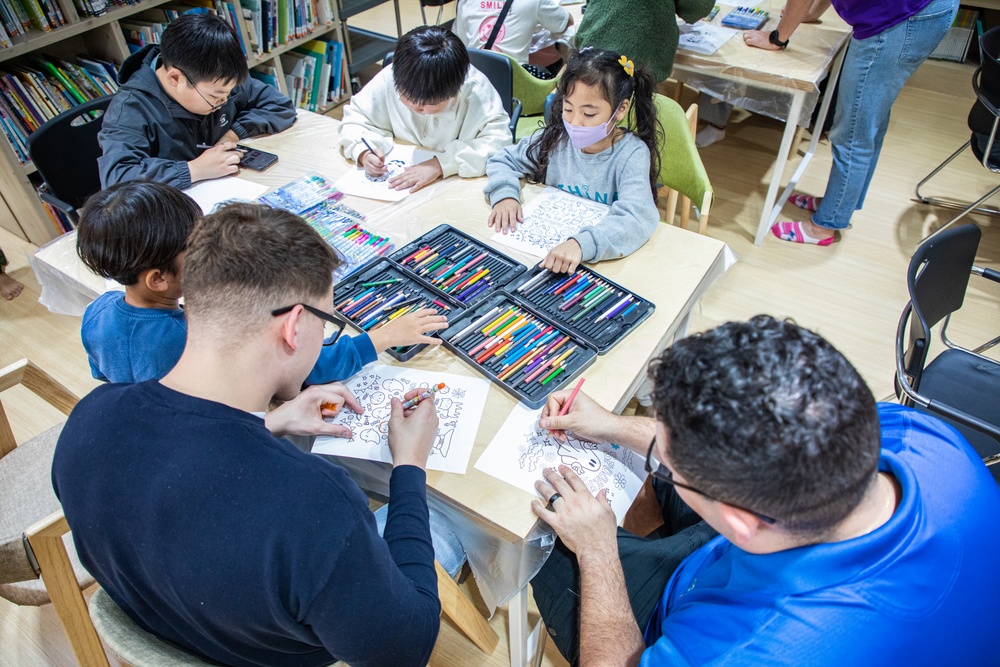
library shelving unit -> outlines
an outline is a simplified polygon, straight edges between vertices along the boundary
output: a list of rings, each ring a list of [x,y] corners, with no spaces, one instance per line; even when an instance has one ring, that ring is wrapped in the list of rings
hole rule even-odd
[[[398,39],[402,34],[399,0],[393,0],[396,23],[397,36],[394,37],[347,25],[350,18],[370,9],[383,4],[390,0],[337,0],[338,13],[343,25],[346,39],[344,41],[349,73],[352,86],[358,87],[358,77],[361,70],[383,59],[387,53],[393,50]]]
[[[130,52],[119,22],[151,9],[178,1],[174,0],[140,0],[134,4],[116,7],[109,5],[107,13],[97,16],[81,16],[72,0],[53,0],[62,12],[67,24],[44,32],[33,28],[26,34],[12,39],[13,46],[0,49],[0,66],[33,54],[45,54],[68,60],[78,55],[85,54],[120,65]],[[21,164],[6,137],[0,136],[0,226],[35,245],[42,245],[60,234],[45,210],[36,190],[39,179],[33,164]],[[280,55],[314,39],[326,37],[345,43],[337,2],[330,2],[333,13],[331,24],[317,26],[309,35],[288,41],[261,55],[254,53],[248,43],[244,43],[250,69],[262,64],[274,67],[279,87],[287,95]],[[339,104],[350,95],[350,88],[347,84],[345,95],[327,106]],[[245,42],[248,30],[239,30]]]

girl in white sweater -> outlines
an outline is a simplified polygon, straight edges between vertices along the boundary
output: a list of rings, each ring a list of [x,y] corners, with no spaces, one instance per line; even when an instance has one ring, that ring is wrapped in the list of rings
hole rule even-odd
[[[384,157],[392,147],[394,138],[417,145],[436,154],[433,158],[409,167],[389,180],[390,188],[415,191],[437,180],[455,174],[464,177],[484,176],[487,159],[494,153],[511,143],[509,121],[498,94],[486,76],[471,66],[467,50],[455,34],[437,26],[422,26],[409,32],[398,41],[392,65],[385,68],[345,106],[338,144],[345,157],[355,160],[372,178],[386,173]]]

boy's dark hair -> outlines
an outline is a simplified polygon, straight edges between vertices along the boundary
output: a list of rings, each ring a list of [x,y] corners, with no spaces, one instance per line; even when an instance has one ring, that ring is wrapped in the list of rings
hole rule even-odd
[[[246,57],[241,48],[239,38],[230,25],[219,16],[201,14],[193,15],[182,15],[169,24],[162,34],[160,56],[164,67],[176,67],[187,76],[192,84],[221,81],[238,85],[244,82],[249,75]]]
[[[660,168],[660,148],[664,140],[664,132],[658,120],[653,97],[656,82],[645,67],[635,66],[633,75],[629,75],[619,61],[620,55],[610,51],[589,47],[571,55],[563,72],[550,111],[550,119],[538,138],[533,139],[526,154],[533,167],[533,172],[527,175],[529,181],[544,185],[551,151],[569,139],[562,120],[564,98],[572,92],[577,82],[598,88],[611,106],[613,114],[617,112],[624,100],[631,99],[631,108],[624,120],[626,128],[645,142],[650,154],[649,178],[654,203],[658,201],[658,183]]]
[[[232,203],[203,218],[192,233],[185,258],[184,289],[186,312],[192,327],[206,320],[221,322],[228,328],[232,326],[244,327],[269,317],[272,310],[297,303],[307,302],[325,297],[332,284],[332,274],[341,264],[339,257],[313,228],[301,218],[287,211],[257,204]]]
[[[98,275],[115,280],[123,285],[136,285],[142,272],[153,269],[176,274],[176,259],[185,248],[189,235],[202,214],[200,207],[189,197],[175,188],[164,184],[138,180],[113,185],[91,196],[81,211],[78,226],[77,251],[84,264]]]
[[[872,392],[846,358],[821,337],[788,321],[778,321],[762,314],[747,322],[733,322],[681,340],[665,351],[651,366],[656,414],[668,431],[670,460],[689,484],[720,500],[772,517],[793,532],[820,537],[839,524],[860,502],[875,478],[880,454],[880,427]]]
[[[394,86],[398,94],[415,104],[437,104],[457,96],[466,78],[470,65],[470,60],[466,47],[455,33],[439,26],[420,26],[403,35],[397,42],[392,62]]]

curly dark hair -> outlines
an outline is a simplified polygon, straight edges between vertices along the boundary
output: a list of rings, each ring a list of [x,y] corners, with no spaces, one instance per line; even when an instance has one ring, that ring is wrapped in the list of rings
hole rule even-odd
[[[719,499],[776,519],[788,528],[799,533],[820,535],[836,527],[860,502],[876,476],[880,452],[879,420],[872,392],[846,358],[822,337],[790,322],[762,315],[745,322],[732,322],[677,342],[651,364],[656,414],[668,431],[670,461],[690,484]]]
[[[532,163],[533,171],[527,176],[530,182],[545,184],[550,153],[569,138],[562,120],[564,98],[571,93],[578,82],[598,88],[615,112],[627,98],[631,100],[631,111],[626,117],[626,129],[640,138],[646,145],[650,154],[650,185],[654,202],[658,202],[658,181],[660,170],[660,148],[664,140],[664,132],[658,120],[653,97],[656,83],[647,69],[636,66],[631,77],[619,62],[619,55],[610,51],[593,48],[586,48],[571,55],[562,74],[551,108],[549,121],[537,139],[533,138],[527,153],[528,160]]]

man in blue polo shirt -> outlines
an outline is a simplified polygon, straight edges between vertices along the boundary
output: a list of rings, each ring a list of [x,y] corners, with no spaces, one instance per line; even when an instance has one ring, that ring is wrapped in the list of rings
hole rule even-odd
[[[1000,570],[994,564],[1000,548],[1000,490],[964,438],[940,420],[898,405],[877,404],[857,372],[826,340],[795,325],[761,316],[746,323],[731,323],[681,341],[654,362],[656,420],[612,415],[581,393],[565,418],[557,415],[568,394],[554,393],[542,414],[541,426],[601,441],[613,433],[622,444],[645,454],[664,506],[667,538],[647,540],[615,534],[615,518],[600,492],[595,499],[570,469],[546,470],[533,511],[556,529],[561,543],[532,583],[541,614],[561,651],[582,665],[885,665],[1000,665],[992,632],[1000,620]],[[705,521],[702,525],[682,516],[685,503]],[[698,548],[710,527],[721,534]]]

